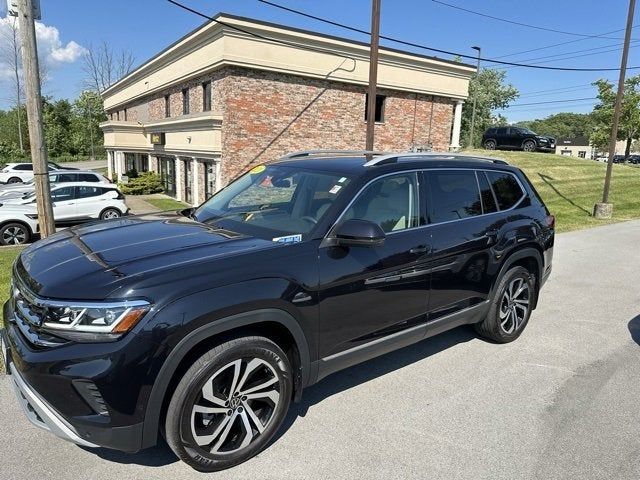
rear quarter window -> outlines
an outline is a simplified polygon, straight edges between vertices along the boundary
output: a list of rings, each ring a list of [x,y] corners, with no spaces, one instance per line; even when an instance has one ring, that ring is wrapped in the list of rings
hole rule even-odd
[[[482,214],[482,205],[475,173],[473,170],[434,170],[427,173],[427,196],[429,223],[438,223],[457,220]]]
[[[498,204],[499,210],[505,210],[511,208],[518,203],[520,199],[525,195],[520,185],[513,174],[502,172],[486,172],[489,181],[495,194]]]

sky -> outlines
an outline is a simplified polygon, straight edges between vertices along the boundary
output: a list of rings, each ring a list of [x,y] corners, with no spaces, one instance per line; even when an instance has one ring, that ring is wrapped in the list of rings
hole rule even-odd
[[[528,63],[545,62],[559,58],[538,58],[565,53],[581,57],[544,63],[548,66],[587,68],[619,68],[628,0],[537,0],[533,2],[502,0],[467,1],[463,0],[442,0],[453,5],[490,15],[567,33],[554,32],[515,25],[476,15],[429,0],[382,0],[381,17],[381,34],[424,45],[474,56],[471,46],[481,46],[483,57],[508,61]],[[202,19],[163,0],[41,0],[42,19],[37,32],[41,58],[46,62],[48,79],[43,92],[56,98],[73,98],[82,90],[82,53],[91,46],[106,41],[116,50],[130,49],[140,64],[202,23]],[[590,112],[595,102],[596,89],[589,84],[600,78],[617,80],[617,72],[568,72],[512,67],[507,69],[507,81],[517,88],[521,95],[510,108],[500,112],[512,122],[543,117],[563,111]],[[212,16],[221,11],[364,41],[369,37],[277,9],[254,0],[179,0],[184,4]],[[272,0],[283,5],[365,30],[370,30],[371,0]],[[6,70],[0,62],[0,108],[9,108],[10,97],[7,93]],[[632,37],[639,40],[630,50],[629,67],[640,66],[640,32],[639,27]],[[425,54],[431,53],[381,40],[381,45],[410,50]],[[4,0],[0,6],[0,29],[6,27],[6,9]],[[563,42],[572,43],[527,53],[512,54]],[[620,30],[601,38],[587,38],[615,30]],[[529,105],[524,104],[552,101],[559,103]],[[450,59],[449,55],[433,54]],[[630,69],[629,74],[640,73]],[[636,23],[640,14],[636,11]]]

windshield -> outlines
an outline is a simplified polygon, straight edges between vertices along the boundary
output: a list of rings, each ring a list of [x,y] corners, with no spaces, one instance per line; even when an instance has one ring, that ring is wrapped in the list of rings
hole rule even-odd
[[[536,133],[531,130],[527,128],[522,127],[518,127],[518,128],[522,134],[529,135],[537,135]]]
[[[261,166],[255,168],[216,194],[194,212],[193,216],[197,221],[214,224],[238,232],[274,241],[291,242],[301,241],[324,216],[335,200],[343,193],[350,181],[349,177],[338,174],[310,171],[282,165]]]

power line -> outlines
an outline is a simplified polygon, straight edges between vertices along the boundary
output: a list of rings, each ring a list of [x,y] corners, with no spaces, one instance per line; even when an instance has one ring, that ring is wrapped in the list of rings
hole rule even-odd
[[[539,105],[548,104],[567,103],[579,101],[592,100],[597,100],[597,97],[585,97],[583,98],[569,99],[549,101],[537,102],[527,103],[523,103],[510,105],[504,108],[507,108],[524,106]]]
[[[526,50],[503,55],[495,57],[497,59],[520,55],[521,54],[547,49],[578,42],[590,39],[588,38],[579,38],[577,39],[571,40],[544,46]],[[615,30],[595,35],[591,38],[604,38],[606,39],[605,35],[622,31],[625,29],[617,29]],[[636,28],[639,26],[635,26],[632,28]]]
[[[574,36],[586,38],[593,38],[594,35],[583,34],[579,33],[565,31],[519,22],[486,14],[451,4],[438,0],[432,0],[432,2],[439,4],[475,15],[507,23],[529,28],[550,32]],[[607,37],[597,36],[600,38],[606,38],[613,39],[612,37]],[[621,38],[616,38],[614,39],[622,40]]]
[[[624,44],[620,43],[604,45],[603,46],[577,50],[566,52],[549,55],[521,60],[519,62],[530,62],[568,55],[584,53],[585,52],[593,52],[597,50],[605,49],[611,47],[618,47],[615,49],[616,51]],[[635,40],[631,42],[635,44],[639,42],[640,40]],[[597,52],[593,54],[603,53],[605,52]],[[609,50],[605,50],[608,52]]]
[[[593,84],[589,83],[587,84],[581,84],[563,87],[557,88],[539,90],[535,91],[525,92],[520,94],[520,97],[527,95],[534,94],[549,92],[551,92],[559,90],[570,89],[574,88],[581,87],[591,86]]]
[[[592,89],[596,87],[591,85],[577,88],[565,89],[558,89],[547,92],[531,94],[520,94],[517,98],[522,98],[537,97],[554,95],[559,94],[563,94]]]
[[[619,68],[584,68],[556,67],[500,61],[493,59],[480,57],[481,61],[503,65],[516,66],[543,70],[562,71],[602,72],[607,71],[619,71]],[[258,0],[259,2],[308,18],[366,35],[371,35],[368,31],[354,27],[321,17],[297,10],[266,0]],[[478,57],[467,55],[462,53],[438,49],[388,36],[380,35],[381,39],[404,45],[421,49],[469,59],[476,61]],[[640,65],[635,67],[628,67],[627,70],[640,69]],[[172,3],[178,3],[172,0],[166,0]]]

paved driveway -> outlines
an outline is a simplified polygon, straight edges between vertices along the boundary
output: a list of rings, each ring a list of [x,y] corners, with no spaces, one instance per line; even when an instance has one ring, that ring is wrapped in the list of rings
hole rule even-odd
[[[289,417],[283,433],[270,448],[246,464],[218,474],[200,475],[176,460],[166,447],[158,447],[132,456],[105,450],[89,451],[61,441],[31,426],[19,410],[6,378],[0,380],[0,479],[7,479],[239,479],[374,478],[483,479],[640,479],[640,346],[640,222],[630,222],[557,236],[555,270],[542,295],[540,304],[522,338],[510,345],[494,345],[476,338],[467,327],[459,329],[329,377],[306,391],[302,402]]]

